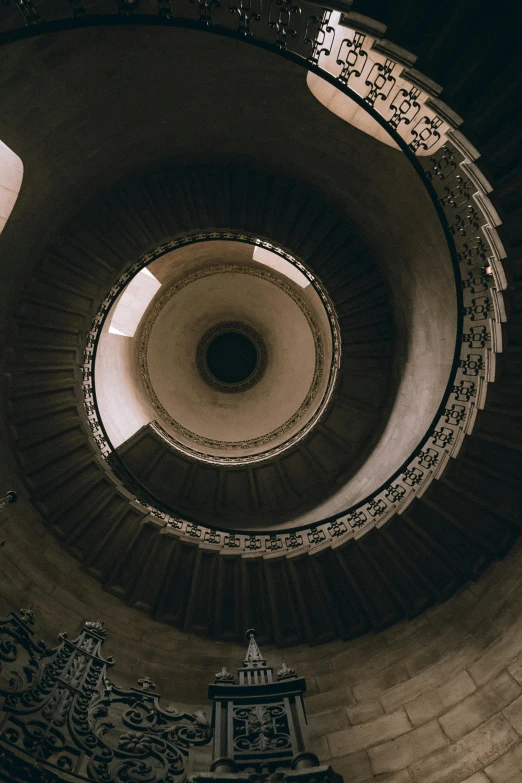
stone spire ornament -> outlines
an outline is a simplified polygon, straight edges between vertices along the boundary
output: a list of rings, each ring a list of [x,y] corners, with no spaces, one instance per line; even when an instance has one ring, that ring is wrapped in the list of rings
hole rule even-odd
[[[253,668],[261,667],[266,667],[266,661],[262,656],[258,645],[256,639],[257,634],[255,629],[249,629],[246,634],[248,641],[247,655],[243,663],[244,667]]]
[[[199,773],[191,777],[191,783],[232,783],[235,779],[239,783],[342,783],[342,778],[327,765],[320,765],[317,756],[306,749],[307,731],[303,697],[306,687],[305,679],[297,676],[295,670],[283,664],[275,680],[272,666],[268,665],[258,646],[255,629],[249,629],[246,634],[248,645],[243,665],[238,671],[238,684],[224,667],[216,676],[216,682],[209,686],[208,696],[214,702],[212,724],[214,733],[213,760],[209,773]]]

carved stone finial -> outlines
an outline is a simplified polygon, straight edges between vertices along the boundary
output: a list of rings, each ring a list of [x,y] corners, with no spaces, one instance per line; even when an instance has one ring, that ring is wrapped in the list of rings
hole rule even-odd
[[[20,615],[22,619],[25,623],[29,625],[33,625],[34,623],[34,614],[32,610],[24,608],[20,609]]]
[[[105,637],[106,633],[104,626],[104,621],[100,620],[95,621],[88,621],[84,622],[84,628],[89,631],[93,631]]]
[[[295,669],[287,667],[286,663],[282,663],[281,669],[277,672],[277,676],[278,680],[282,680],[288,678],[297,676],[296,675]]]
[[[156,685],[149,677],[145,677],[138,680],[138,687],[143,690],[150,691],[156,690]]]
[[[227,667],[223,666],[220,672],[217,672],[215,676],[215,682],[234,682],[234,675],[228,671]]]
[[[266,666],[266,661],[262,656],[256,641],[256,633],[255,629],[249,629],[246,633],[247,638],[249,641],[246,657],[244,661],[244,666],[249,667]]]

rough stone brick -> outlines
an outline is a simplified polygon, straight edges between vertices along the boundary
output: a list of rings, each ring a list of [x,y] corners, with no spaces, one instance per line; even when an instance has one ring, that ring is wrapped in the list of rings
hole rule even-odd
[[[464,699],[439,719],[440,724],[449,738],[455,740],[467,733],[500,711],[520,694],[521,690],[519,686],[507,672],[503,672],[498,677],[491,681],[471,695]]]
[[[379,699],[386,712],[391,711],[411,701],[423,693],[429,688],[433,686],[432,678],[429,672],[425,672],[407,680],[386,691],[379,695]]]
[[[502,590],[484,590],[480,596],[480,600],[476,601],[474,605],[469,608],[462,620],[465,626],[469,629],[477,628],[482,623],[487,620],[493,620],[497,625],[499,620],[503,617],[506,606],[506,602],[511,606],[517,598],[511,594],[520,586],[520,580],[518,570],[514,569],[510,570],[506,568],[504,564],[494,564],[505,570],[502,574]],[[520,598],[517,603],[520,605]]]
[[[518,682],[522,684],[522,653],[507,667],[510,673]]]
[[[330,753],[326,737],[317,737],[308,741],[307,746],[309,751],[316,754],[321,762],[328,760],[330,757]]]
[[[330,734],[327,738],[332,757],[343,756],[348,751],[354,752],[405,733],[411,729],[411,724],[405,712],[402,708],[393,713],[381,716],[372,721]]]
[[[331,668],[335,671],[351,668],[367,660],[367,656],[363,653],[366,651],[360,649],[360,647],[356,647],[343,650],[330,658]]]
[[[485,772],[493,783],[510,783],[512,779],[519,781],[522,776],[522,743],[519,743],[517,746],[505,754],[489,765],[485,767]]]
[[[471,605],[476,604],[476,597],[472,596],[470,598],[465,589],[453,597],[453,601],[434,606],[426,618],[426,622],[420,626],[416,634],[420,641],[423,648],[435,641],[440,637],[451,629],[461,628],[461,613],[456,610],[457,606],[461,606],[464,598],[466,599],[466,610]]]
[[[425,619],[421,616],[411,619],[404,619],[381,631],[380,636],[385,640],[388,645],[392,645],[403,640],[407,637],[412,637],[423,623]]]
[[[315,681],[319,692],[324,692],[332,690],[337,690],[337,688],[353,684],[353,678],[349,669],[345,669],[337,672],[326,673],[315,677]]]
[[[364,783],[411,783],[410,774],[407,769],[401,769],[401,772],[391,772],[387,774],[383,775],[377,775],[377,777],[373,777],[368,780],[365,780]]]
[[[2,557],[2,588],[4,593],[7,592],[3,584],[9,582],[11,585],[22,593],[27,590],[30,579],[22,569],[7,557]]]
[[[314,695],[318,692],[318,688],[315,676],[307,680],[307,693],[309,696]]]
[[[14,610],[10,603],[4,596],[0,596],[0,617],[4,618],[8,616]]]
[[[373,777],[369,760],[366,751],[359,752],[332,759],[330,763],[334,770],[344,778],[344,783],[368,783]]]
[[[522,696],[521,696],[504,709],[504,714],[508,719],[517,732],[522,735]]]
[[[349,723],[345,710],[341,708],[336,710],[319,714],[311,717],[308,722],[309,732],[311,737],[323,736],[348,727]]]
[[[371,701],[365,701],[354,704],[345,708],[350,722],[353,725],[359,724],[375,718],[383,714],[383,709],[381,705],[378,701],[375,700]]]
[[[411,767],[410,771],[415,783],[458,783],[464,778],[480,770],[514,746],[520,740],[517,734],[504,716],[496,716],[458,741],[436,752],[429,757]],[[500,779],[497,783],[504,783]]]
[[[56,546],[49,546],[43,553],[43,562],[48,561],[63,573],[68,574],[77,569],[78,565],[72,556],[68,555],[65,551],[56,550]]]
[[[465,639],[469,635],[461,626],[454,626],[447,631],[414,655],[406,659],[405,663],[409,673],[413,676],[428,668],[445,656],[450,649],[458,647]]]
[[[470,777],[466,778],[462,783],[490,783],[490,779],[486,775],[484,772],[479,772],[474,774]]]
[[[482,655],[484,650],[492,643],[499,638],[499,633],[495,626],[489,623],[485,626],[481,626],[479,630],[455,649],[449,650],[447,655],[442,658],[439,662],[428,671],[433,673],[438,678],[437,682],[441,682],[473,664]]]
[[[352,689],[357,702],[373,698],[393,686],[408,679],[408,672],[403,664],[394,664],[376,675],[354,685]]]
[[[307,714],[314,715],[329,711],[343,705],[353,704],[355,700],[352,692],[350,686],[315,694],[306,697],[305,701]]]
[[[407,770],[402,770],[399,772],[388,774],[381,775],[374,777],[364,783],[411,783],[411,778]]]
[[[307,645],[300,645],[292,649],[292,664],[295,665],[305,661],[316,659],[316,649]],[[346,643],[339,639],[328,643],[328,658],[331,660],[337,653],[346,649]],[[358,637],[356,641],[362,641],[363,637]]]
[[[502,581],[502,589],[498,591],[501,594],[503,601],[502,605],[494,617],[495,624],[502,633],[509,632],[514,622],[517,621],[522,613],[522,584],[520,580],[520,569],[515,568],[511,570],[507,569]]]
[[[299,665],[298,670],[299,676],[307,677],[316,676],[320,674],[327,673],[332,671],[332,667],[330,659],[328,657],[324,657],[317,660],[302,662]]]
[[[394,665],[403,661],[406,656],[410,655],[420,648],[421,644],[415,635],[406,639],[397,641],[391,645],[384,645],[377,654],[375,648],[360,654],[355,660],[353,657],[349,664],[348,656],[339,655],[332,661],[334,668],[345,668],[349,669],[354,682],[358,682],[367,679],[373,675]],[[339,665],[341,661],[347,661],[341,666]]]
[[[500,640],[492,644],[475,663],[470,666],[468,670],[477,685],[482,685],[495,676],[503,669],[507,667],[515,657],[519,655],[522,647],[522,617],[518,623],[514,623],[510,631],[503,636]]]
[[[337,671],[341,669],[350,668],[352,669],[358,666],[371,664],[371,661],[375,659],[375,646],[373,637],[367,636],[357,638],[351,642],[336,654],[331,657],[332,668]],[[383,638],[380,650],[380,655],[388,646],[387,640]]]
[[[425,756],[445,746],[448,742],[436,720],[426,724],[392,740],[376,746],[368,750],[370,761],[375,774],[398,771],[404,769]]]
[[[461,672],[455,677],[438,687],[430,690],[423,694],[413,701],[406,705],[406,710],[414,726],[418,726],[436,716],[440,715],[450,707],[457,703],[474,691],[476,687],[470,676],[465,672]]]

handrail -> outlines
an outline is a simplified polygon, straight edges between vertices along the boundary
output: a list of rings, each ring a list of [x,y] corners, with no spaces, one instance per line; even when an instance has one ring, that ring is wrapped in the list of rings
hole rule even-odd
[[[441,404],[427,432],[410,457],[381,487],[355,506],[317,522],[281,532],[251,532],[245,534],[172,516],[158,501],[139,500],[148,510],[180,535],[236,550],[266,552],[313,548],[361,534],[389,519],[425,490],[431,480],[439,476],[450,456],[456,456],[465,434],[471,432],[478,408],[484,405],[487,380],[494,380],[494,353],[501,349],[500,323],[505,317],[500,291],[506,287],[501,261],[505,254],[495,227],[501,222],[487,194],[492,190],[475,163],[478,153],[457,130],[458,118],[431,93],[428,79],[392,57],[393,48],[375,34],[376,25],[346,16],[347,27],[340,27],[341,42],[330,23],[333,9],[303,1],[273,0],[263,9],[260,0],[230,0],[226,6],[218,0],[180,0],[182,16],[174,16],[170,0],[158,0],[157,14],[138,14],[142,0],[119,0],[114,13],[90,15],[81,0],[69,0],[72,17],[43,21],[39,11],[45,6],[29,0],[15,0],[27,24],[0,33],[0,45],[33,35],[103,25],[155,25],[210,32],[258,46],[320,76],[361,107],[388,133],[418,174],[433,204],[446,237],[453,264],[459,317],[453,365]],[[83,388],[92,436],[107,460],[104,429],[97,415],[92,386],[93,351],[107,305],[107,298],[96,316],[88,336],[83,369]],[[322,62],[334,51],[338,74],[326,69]],[[396,73],[401,79],[401,88],[387,90]],[[351,79],[368,88],[360,95],[350,84]],[[435,151],[423,159],[416,153],[427,152]],[[419,98],[425,86],[424,102]]]

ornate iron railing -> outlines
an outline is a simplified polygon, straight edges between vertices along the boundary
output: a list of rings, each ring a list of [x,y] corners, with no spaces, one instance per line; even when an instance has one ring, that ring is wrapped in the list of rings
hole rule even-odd
[[[61,633],[59,646],[51,650],[41,641],[34,641],[33,614],[28,609],[0,621],[0,780],[10,783],[18,781],[44,781],[48,783],[89,780],[98,783],[183,783],[186,776],[186,758],[190,747],[207,744],[213,734],[204,713],[188,714],[170,706],[162,708],[153,682],[148,678],[138,680],[136,688],[124,689],[113,683],[106,674],[114,660],[101,655],[105,634],[102,621],[85,622],[78,636],[70,641],[66,633]]]
[[[457,129],[460,120],[437,96],[440,88],[413,68],[414,57],[383,38],[385,28],[374,21],[351,13],[342,16],[330,7],[289,0],[273,0],[264,6],[261,0],[172,0],[120,0],[115,4],[69,0],[69,17],[65,17],[52,0],[7,0],[15,4],[5,8],[0,43],[44,32],[98,25],[145,24],[202,30],[242,40],[280,55],[318,75],[365,110],[403,152],[423,182],[440,219],[452,257],[460,317],[453,366],[445,393],[433,422],[411,456],[382,486],[360,503],[332,517],[283,533],[240,533],[199,524],[192,520],[178,518],[155,502],[149,502],[136,486],[136,498],[173,533],[212,546],[260,554],[322,547],[381,525],[423,493],[432,480],[438,477],[450,457],[457,454],[465,434],[471,432],[478,408],[484,405],[487,381],[495,379],[495,352],[501,350],[501,322],[506,319],[500,292],[507,286],[501,263],[505,253],[495,227],[501,222],[488,196],[491,187],[474,162],[480,155]],[[110,291],[88,334],[83,370],[83,387],[93,439],[106,459],[111,450],[98,417],[92,394],[92,352],[110,295]]]

